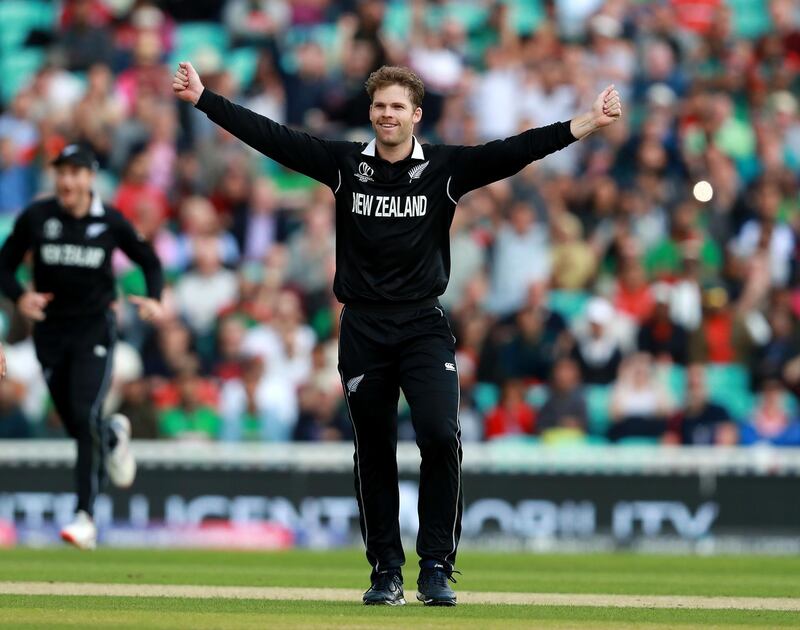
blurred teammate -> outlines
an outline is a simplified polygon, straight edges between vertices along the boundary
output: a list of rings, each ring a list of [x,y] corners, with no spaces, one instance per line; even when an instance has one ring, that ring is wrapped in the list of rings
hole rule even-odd
[[[15,303],[22,314],[34,321],[33,336],[36,350],[52,399],[67,432],[77,443],[76,479],[77,505],[75,520],[61,531],[62,538],[82,549],[94,549],[98,532],[92,518],[94,500],[107,475],[116,486],[129,487],[135,478],[136,464],[129,450],[130,422],[119,413],[107,420],[102,417],[103,404],[109,384],[116,333],[115,319],[110,306],[115,297],[115,281],[112,271],[112,253],[118,247],[141,267],[145,275],[149,297],[131,297],[144,321],[156,319],[161,315],[160,297],[163,281],[160,263],[152,248],[115,209],[105,206],[92,189],[97,163],[90,151],[77,145],[68,145],[53,162],[55,169],[56,196],[33,202],[18,216],[13,231],[0,250],[0,290]],[[18,282],[14,273],[28,251],[32,252],[33,288],[25,290]]]
[[[420,560],[417,598],[427,605],[456,605],[456,596],[449,585],[455,565],[463,511],[460,429],[458,418],[459,390],[454,338],[438,299],[446,287],[450,270],[449,229],[459,197],[470,191],[514,174],[528,164],[560,149],[621,117],[620,96],[611,85],[596,98],[591,111],[570,121],[530,130],[508,139],[474,147],[421,145],[413,135],[413,126],[421,120],[424,85],[408,68],[384,66],[369,77],[366,86],[371,102],[369,114],[376,137],[369,143],[327,141],[288,128],[233,103],[205,88],[190,63],[180,63],[172,81],[175,94],[207,114],[210,119],[265,155],[330,187],[336,198],[336,270],[333,291],[343,305],[340,323],[339,369],[354,431],[355,486],[372,585],[363,598],[364,604],[405,604],[401,568],[405,561],[398,520],[399,498],[396,457],[398,396],[401,387],[410,406],[421,458],[417,550]]]

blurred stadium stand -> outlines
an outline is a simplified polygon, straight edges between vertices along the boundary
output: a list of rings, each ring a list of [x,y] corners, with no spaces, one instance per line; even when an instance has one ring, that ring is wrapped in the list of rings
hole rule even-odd
[[[625,119],[613,128],[460,201],[453,229],[453,279],[443,300],[458,338],[464,441],[483,442],[490,415],[501,429],[499,437],[551,444],[640,444],[799,445],[800,320],[800,186],[800,6],[790,0],[666,0],[662,2],[541,0],[404,2],[394,0],[173,2],[80,0],[3,0],[0,4],[0,240],[8,234],[20,209],[33,198],[53,189],[47,164],[66,142],[86,141],[102,159],[97,189],[154,241],[167,271],[169,320],[154,329],[141,324],[122,300],[118,313],[123,333],[108,410],[122,409],[133,418],[135,438],[197,441],[350,440],[336,369],[336,303],[329,289],[334,269],[332,199],[326,189],[259,156],[171,97],[169,79],[177,60],[192,60],[210,87],[260,112],[327,137],[369,140],[363,80],[381,63],[409,64],[429,86],[419,136],[430,142],[470,144],[570,116],[582,109],[601,86],[614,81],[626,99]],[[48,402],[24,323],[4,301],[0,322],[10,358],[9,380],[0,385],[0,438],[63,436]],[[122,294],[141,291],[142,279],[121,256],[116,262]],[[711,183],[713,198],[701,203],[691,193],[700,179]],[[406,409],[401,403],[401,437],[414,438]],[[532,433],[517,421],[527,408],[536,414]],[[282,394],[258,398],[259,388]]]

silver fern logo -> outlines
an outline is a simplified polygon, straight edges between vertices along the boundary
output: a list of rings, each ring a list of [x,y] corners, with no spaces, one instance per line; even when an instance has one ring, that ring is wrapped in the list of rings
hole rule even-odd
[[[428,167],[429,161],[423,163],[413,167],[408,172],[409,178],[409,183],[415,179],[419,179],[424,171]]]
[[[348,380],[346,386],[349,393],[355,393],[359,385],[364,378],[365,374],[361,375]]]

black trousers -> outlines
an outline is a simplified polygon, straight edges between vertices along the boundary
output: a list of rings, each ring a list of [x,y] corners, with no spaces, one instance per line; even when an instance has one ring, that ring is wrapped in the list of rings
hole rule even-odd
[[[419,497],[419,528],[416,545],[421,565],[431,562],[441,563],[452,569],[455,563],[463,509],[460,428],[458,419],[459,385],[455,357],[455,340],[438,301],[431,301],[409,308],[385,308],[350,305],[344,307],[340,321],[339,369],[354,433],[355,490],[360,512],[360,523],[368,560],[375,571],[401,567],[405,561],[399,526],[399,493],[396,455],[398,398],[401,387],[409,404],[421,458]]]
[[[103,418],[102,407],[110,381],[114,346],[116,339],[116,325],[112,313],[107,311],[96,315],[72,319],[46,320],[36,324],[33,334],[36,352],[55,407],[67,432],[77,443],[77,456],[75,472],[77,495],[77,509],[92,514],[95,497],[106,481],[105,456],[115,440]]]

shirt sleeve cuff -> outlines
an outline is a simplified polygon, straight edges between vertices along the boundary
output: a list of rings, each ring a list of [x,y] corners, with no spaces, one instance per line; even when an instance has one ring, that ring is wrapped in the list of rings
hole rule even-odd
[[[571,133],[571,120],[566,121],[561,121],[560,126],[561,136],[563,139],[564,146],[567,146],[579,140]]]
[[[207,88],[204,88],[195,106],[199,111],[207,112],[207,110],[213,101],[216,94],[215,94]]]

